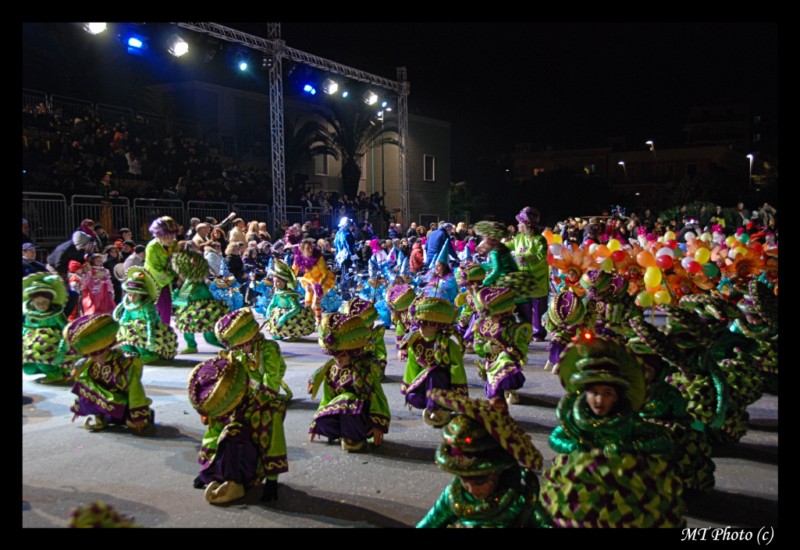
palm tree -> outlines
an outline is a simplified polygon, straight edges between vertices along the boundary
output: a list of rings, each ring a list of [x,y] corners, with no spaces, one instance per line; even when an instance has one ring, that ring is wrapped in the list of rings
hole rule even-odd
[[[332,145],[325,126],[316,120],[308,120],[301,123],[302,115],[292,119],[286,119],[284,131],[284,148],[286,176],[289,181],[294,181],[304,162],[318,155],[329,155],[337,157],[338,152]]]
[[[382,122],[376,118],[376,113],[358,104],[348,103],[332,103],[329,111],[315,111],[329,126],[326,130],[327,137],[334,152],[332,156],[342,162],[342,171],[343,193],[349,197],[353,197],[357,194],[361,171],[359,160],[370,148],[383,144],[399,145],[399,140],[392,136],[386,136],[386,133],[397,134],[398,130],[395,124]]]

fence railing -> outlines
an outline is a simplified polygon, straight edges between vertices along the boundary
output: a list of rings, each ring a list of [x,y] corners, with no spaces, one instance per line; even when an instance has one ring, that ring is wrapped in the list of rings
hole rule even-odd
[[[70,234],[70,209],[67,204],[66,198],[63,194],[49,193],[32,193],[23,193],[22,210],[22,217],[28,220],[31,239],[37,243],[45,243],[62,242],[66,240]]]

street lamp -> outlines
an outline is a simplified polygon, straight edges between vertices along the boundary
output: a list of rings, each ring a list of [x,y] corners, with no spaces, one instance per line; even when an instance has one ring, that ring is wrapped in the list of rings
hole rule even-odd
[[[653,153],[654,159],[655,160],[657,160],[656,152],[654,143],[652,140],[648,140],[644,143],[649,146],[650,151]]]
[[[753,154],[749,154],[745,156],[749,159],[749,168],[748,187],[752,186],[752,172],[754,156]]]
[[[620,160],[618,163],[618,165],[622,166],[625,175],[626,183],[628,179],[628,175],[625,161],[624,160]]]

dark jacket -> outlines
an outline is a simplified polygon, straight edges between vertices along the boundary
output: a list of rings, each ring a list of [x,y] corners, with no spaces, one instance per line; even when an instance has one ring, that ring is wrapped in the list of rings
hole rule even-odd
[[[50,254],[47,259],[47,263],[52,267],[60,274],[64,277],[68,272],[68,265],[71,259],[83,264],[84,258],[84,252],[77,249],[71,239],[57,246]]]

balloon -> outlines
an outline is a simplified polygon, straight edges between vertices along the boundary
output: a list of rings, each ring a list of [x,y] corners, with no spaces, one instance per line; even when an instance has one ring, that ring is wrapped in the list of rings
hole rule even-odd
[[[554,234],[552,240],[554,244],[562,244],[563,240],[560,234]]]
[[[708,262],[710,258],[710,250],[706,248],[700,248],[695,251],[694,257],[697,262],[702,265]]]
[[[654,299],[653,295],[652,295],[646,291],[641,291],[637,296],[635,301],[638,306],[644,308],[649,307],[653,305]]]
[[[603,258],[607,258],[609,257],[611,253],[607,246],[602,244],[599,244],[595,250],[595,253],[598,257]]]
[[[742,243],[747,243],[750,239],[750,237],[747,233],[743,233],[738,236],[738,240]]]
[[[733,256],[740,255],[746,255],[747,251],[747,249],[743,246],[738,246],[733,249],[735,255]]]
[[[596,250],[599,245],[594,243],[590,245],[589,246],[589,253],[592,255],[594,255]]]
[[[550,253],[548,253],[547,257],[547,261],[548,265],[552,266],[554,261],[554,256]]]
[[[671,302],[671,298],[670,294],[667,290],[663,289],[656,292],[654,296],[654,300],[656,304],[662,305],[663,304],[667,304]]]
[[[666,246],[665,246],[661,248],[656,252],[656,259],[660,256],[666,255],[674,259],[675,253],[673,249]]]
[[[654,256],[648,251],[642,251],[637,254],[637,262],[640,266],[645,267],[656,267],[656,262]]]
[[[644,279],[646,286],[651,287],[656,287],[660,284],[662,279],[662,275],[661,270],[657,267],[648,267],[645,272]]]
[[[672,257],[668,255],[664,254],[657,257],[656,260],[657,266],[662,269],[667,270],[672,268],[674,261]]]
[[[553,232],[549,229],[545,229],[542,234],[545,238],[547,242],[548,245],[552,244],[553,236],[554,236]]]
[[[678,242],[674,238],[672,239],[666,239],[664,243],[665,245],[666,246],[673,250],[677,248],[678,246]]]
[[[693,259],[690,259],[686,268],[687,271],[691,274],[695,274],[699,273],[702,269],[702,266],[698,262]]]
[[[710,232],[704,232],[700,237],[701,240],[708,243],[712,243],[713,237]]]
[[[614,264],[612,259],[610,258],[606,258],[602,263],[600,267],[600,269],[608,273],[612,272],[614,269]]]
[[[726,238],[725,242],[728,248],[734,248],[734,247],[737,243],[737,239],[733,236],[730,236]]]
[[[716,264],[712,262],[709,262],[702,265],[702,270],[705,275],[709,277],[715,277],[719,275],[720,271]]]
[[[689,256],[685,256],[681,261],[681,265],[684,269],[688,269],[689,262],[694,260],[693,259],[693,258]]]
[[[749,248],[754,252],[759,255],[761,255],[764,251],[763,247],[761,243],[757,241],[750,241],[748,245]]]
[[[550,253],[555,257],[559,257],[561,254],[563,246],[560,244],[550,244],[549,249]]]
[[[647,244],[647,240],[646,236],[642,235],[639,235],[637,238],[639,245],[644,248]]]
[[[619,240],[612,238],[608,243],[607,248],[612,252],[619,250],[621,248],[621,244]]]
[[[676,239],[676,235],[674,231],[668,231],[664,233],[664,239],[667,240],[674,240]]]
[[[614,262],[620,262],[624,260],[626,256],[625,252],[621,250],[616,250],[612,252],[611,257]]]
[[[588,240],[587,238],[584,244],[589,245],[595,244],[594,240],[590,238]]]

